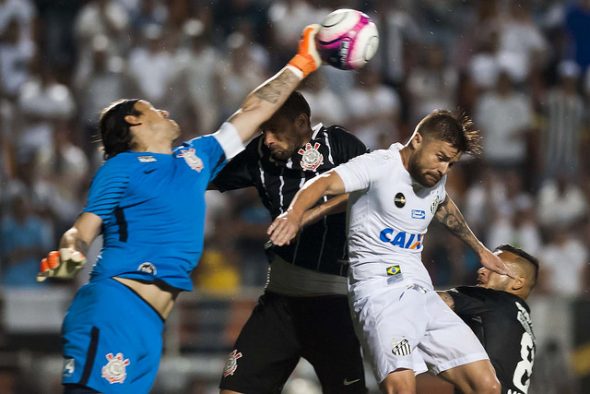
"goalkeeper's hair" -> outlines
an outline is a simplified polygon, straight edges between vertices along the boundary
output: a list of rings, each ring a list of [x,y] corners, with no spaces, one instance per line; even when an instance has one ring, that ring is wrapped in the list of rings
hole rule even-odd
[[[122,152],[130,150],[132,146],[132,136],[130,130],[131,125],[124,118],[128,115],[138,116],[142,113],[136,109],[135,105],[140,99],[122,99],[112,103],[101,112],[99,122],[99,130],[104,152],[105,159],[111,158]]]
[[[450,143],[454,147],[460,151],[477,157],[482,151],[480,130],[475,129],[473,122],[466,114],[456,114],[450,111],[438,109],[433,111],[421,120],[415,130],[426,138],[432,138]]]

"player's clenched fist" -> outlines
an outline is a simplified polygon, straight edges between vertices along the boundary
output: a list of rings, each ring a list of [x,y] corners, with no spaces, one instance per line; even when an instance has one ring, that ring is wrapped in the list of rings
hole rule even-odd
[[[300,230],[302,221],[302,215],[296,213],[292,210],[288,210],[288,211],[278,216],[269,227],[267,233],[270,237],[271,242],[275,245],[279,246],[288,245]]]
[[[71,248],[62,248],[58,251],[53,251],[48,254],[46,258],[42,259],[40,266],[40,272],[38,273],[36,278],[38,282],[42,282],[49,278],[69,279],[74,277],[77,272],[82,268],[86,261],[85,256],[80,252]]]

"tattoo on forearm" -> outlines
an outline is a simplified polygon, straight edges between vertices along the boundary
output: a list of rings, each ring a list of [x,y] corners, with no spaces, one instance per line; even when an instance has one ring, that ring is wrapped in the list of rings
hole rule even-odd
[[[453,201],[449,197],[447,200],[439,206],[435,216],[439,222],[441,222],[445,227],[475,250],[477,251],[481,245],[467,224],[463,216]]]
[[[291,90],[285,88],[290,88],[294,85],[296,85],[299,80],[292,72],[288,71],[284,71],[275,78],[269,81],[262,86],[256,90],[254,94],[259,98],[265,101],[272,103],[277,103],[281,96],[286,92]]]

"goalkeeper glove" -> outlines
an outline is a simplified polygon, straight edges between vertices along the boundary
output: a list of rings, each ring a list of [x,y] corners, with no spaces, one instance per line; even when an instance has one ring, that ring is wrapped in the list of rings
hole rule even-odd
[[[71,248],[62,248],[58,251],[53,251],[49,253],[47,257],[42,260],[40,266],[40,272],[38,273],[36,278],[37,282],[43,282],[48,278],[69,279],[73,278],[79,270],[83,267],[86,262],[85,256],[80,252]]]
[[[299,42],[298,53],[290,60],[288,64],[300,70],[303,74],[303,79],[322,65],[322,61],[316,47],[315,37],[320,27],[318,24],[312,24],[305,27]]]

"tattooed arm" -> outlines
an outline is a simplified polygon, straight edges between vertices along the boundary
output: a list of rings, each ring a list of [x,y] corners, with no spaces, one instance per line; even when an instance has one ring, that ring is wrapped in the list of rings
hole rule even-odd
[[[480,253],[485,247],[476,237],[468,226],[462,214],[452,199],[447,194],[445,201],[439,205],[435,215],[436,219],[455,235],[461,239],[479,255]]]
[[[288,65],[249,94],[239,110],[231,116],[228,120],[236,129],[242,141],[246,142],[256,133],[262,123],[270,118],[282,105],[303,79],[310,73],[316,70],[322,63],[315,47],[315,36],[320,25],[310,25],[305,28],[300,42],[297,55],[290,61]]]
[[[491,270],[499,273],[508,275],[513,277],[514,273],[509,268],[498,256],[494,254],[487,248],[483,244],[473,233],[467,224],[461,212],[451,198],[447,195],[445,201],[439,205],[435,215],[436,219],[440,222],[450,231],[462,240],[477,253],[483,266]]]

